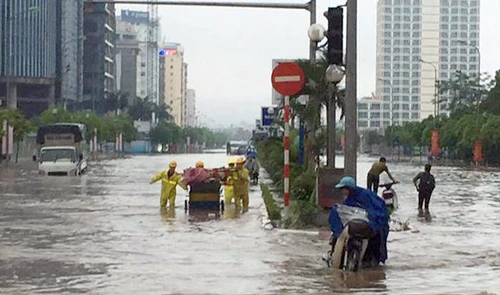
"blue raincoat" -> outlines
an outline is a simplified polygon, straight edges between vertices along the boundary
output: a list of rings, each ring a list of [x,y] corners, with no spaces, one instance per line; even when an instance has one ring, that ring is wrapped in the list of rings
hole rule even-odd
[[[373,235],[379,234],[381,238],[380,249],[379,262],[385,263],[387,257],[387,239],[389,232],[389,215],[384,201],[373,192],[367,189],[356,187],[351,192],[348,198],[341,203],[344,205],[362,208],[367,211],[369,220],[368,224]],[[336,238],[343,232],[343,225],[339,216],[336,210],[337,206],[334,206],[330,213],[329,220],[330,228]]]

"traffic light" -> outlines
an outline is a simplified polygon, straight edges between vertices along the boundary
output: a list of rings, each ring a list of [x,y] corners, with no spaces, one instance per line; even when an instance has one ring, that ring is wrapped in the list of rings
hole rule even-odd
[[[327,52],[327,56],[329,64],[339,65],[344,65],[343,60],[344,53],[343,50],[343,7],[332,7],[334,8],[329,8],[326,14],[326,18],[328,19],[328,26],[327,35],[328,41]]]

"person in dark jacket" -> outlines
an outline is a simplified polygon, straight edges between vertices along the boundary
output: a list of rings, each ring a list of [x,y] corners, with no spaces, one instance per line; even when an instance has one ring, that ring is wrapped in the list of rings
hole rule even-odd
[[[435,187],[435,180],[434,176],[430,173],[431,169],[431,164],[426,164],[423,172],[418,173],[416,177],[412,180],[418,192],[418,206],[419,216],[424,217],[424,212],[422,208],[425,202],[425,215],[429,215],[429,205],[432,193]]]
[[[344,205],[362,208],[367,211],[369,220],[368,226],[370,227],[371,236],[364,260],[373,257],[376,264],[385,262],[387,258],[387,240],[389,232],[389,215],[384,201],[369,189],[365,189],[356,185],[355,181],[352,177],[346,176],[341,179],[339,183],[335,187],[342,190],[342,194],[347,198],[341,203]],[[330,228],[335,238],[339,237],[344,228],[335,205],[330,212],[329,220]]]

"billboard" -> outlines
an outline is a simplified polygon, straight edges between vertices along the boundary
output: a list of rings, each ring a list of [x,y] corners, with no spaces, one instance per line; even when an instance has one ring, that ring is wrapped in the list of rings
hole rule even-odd
[[[262,107],[261,110],[261,123],[263,127],[267,127],[272,125],[274,121],[274,114],[269,114],[268,110],[273,107]]]
[[[126,22],[133,23],[148,24],[149,22],[149,13],[145,11],[124,10],[121,10],[121,19]]]

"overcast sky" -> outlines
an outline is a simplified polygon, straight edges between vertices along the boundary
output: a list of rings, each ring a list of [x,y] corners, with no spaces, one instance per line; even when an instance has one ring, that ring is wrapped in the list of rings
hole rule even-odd
[[[308,39],[309,15],[307,11],[291,10],[223,8],[195,7],[159,6],[162,34],[167,42],[180,42],[185,47],[185,60],[188,64],[188,88],[196,89],[197,110],[202,113],[203,120],[214,126],[252,124],[260,117],[260,106],[271,105],[271,59],[276,58],[308,58]],[[369,96],[375,89],[376,0],[358,0],[358,97]],[[500,58],[498,54],[500,47],[498,11],[500,11],[500,0],[481,0],[481,69],[492,74],[500,68]],[[318,0],[318,21],[326,26],[326,20],[322,14],[330,6],[336,6],[346,2],[334,0]],[[118,5],[117,10],[125,9],[146,10],[146,6],[134,5]],[[253,0],[248,2],[289,2],[304,3],[308,0]]]

